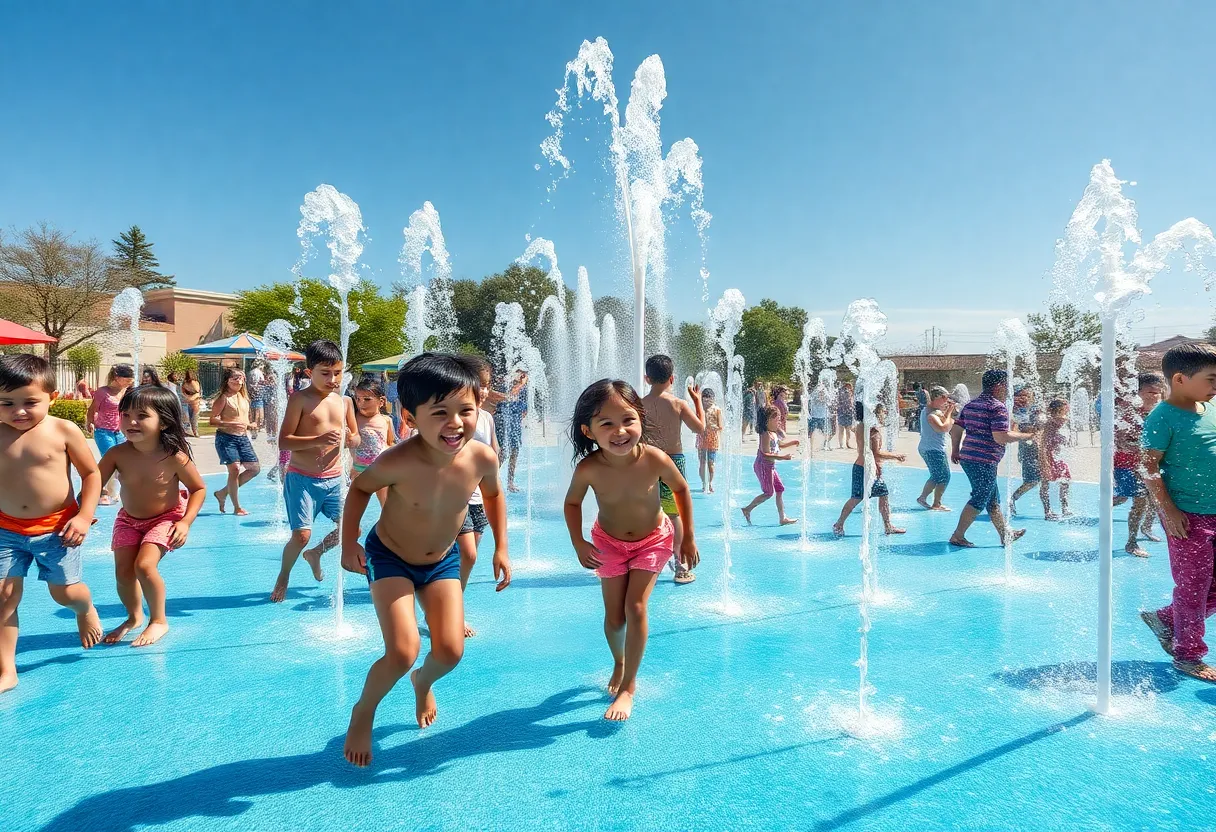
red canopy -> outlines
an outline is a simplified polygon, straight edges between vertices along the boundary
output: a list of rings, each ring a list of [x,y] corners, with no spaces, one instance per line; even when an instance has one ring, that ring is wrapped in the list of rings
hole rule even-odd
[[[15,323],[0,318],[0,344],[8,345],[21,344],[41,344],[56,343],[58,339],[30,329]]]

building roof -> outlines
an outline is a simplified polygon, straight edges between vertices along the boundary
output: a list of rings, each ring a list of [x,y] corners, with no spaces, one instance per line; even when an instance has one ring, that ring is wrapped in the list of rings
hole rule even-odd
[[[1205,339],[1195,338],[1191,338],[1181,335],[1177,335],[1170,338],[1150,344],[1139,346],[1138,351],[1142,353],[1162,354],[1175,347],[1186,343],[1203,342]]]
[[[948,354],[928,355],[912,354],[883,356],[892,361],[900,372],[971,371],[981,373],[991,365],[991,356],[984,353],[972,354]],[[1040,372],[1048,371],[1053,373],[1059,368],[1061,356],[1056,354],[1039,353],[1035,359]]]
[[[238,296],[233,294],[186,288],[174,286],[149,290],[143,293],[145,301],[164,300],[192,301],[228,305],[233,305],[238,300]]]

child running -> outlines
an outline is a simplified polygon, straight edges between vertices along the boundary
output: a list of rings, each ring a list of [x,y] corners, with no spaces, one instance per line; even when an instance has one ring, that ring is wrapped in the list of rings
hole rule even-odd
[[[56,384],[55,371],[42,357],[24,354],[0,357],[0,480],[7,484],[0,492],[0,693],[17,686],[16,650],[18,635],[18,612],[25,577],[32,563],[37,562],[39,579],[46,583],[52,599],[75,613],[81,646],[89,650],[102,636],[101,623],[87,586],[82,582],[82,559],[78,548],[90,529],[102,487],[96,463],[81,431],[74,423],[48,415]],[[69,471],[74,467],[81,480],[81,497],[78,505]]]
[[[362,474],[381,453],[397,441],[391,420],[384,412],[387,402],[383,385],[374,376],[365,376],[356,384],[354,393],[355,421],[359,443],[352,451],[352,479]],[[375,493],[383,509],[387,495],[383,489]]]
[[[892,460],[904,463],[906,455],[887,452],[882,447],[882,433],[879,426],[886,423],[886,407],[880,403],[874,407],[875,425],[870,428],[868,445],[874,460],[875,475],[870,494],[871,498],[877,497],[886,535],[904,534],[907,530],[893,526],[891,518],[888,487],[882,478],[884,461]],[[844,505],[837,523],[833,527],[833,532],[838,537],[844,536],[844,524],[852,512],[864,499],[865,463],[865,450],[864,405],[857,403],[855,416],[858,457],[852,468],[852,482],[851,495]]]
[[[705,430],[697,434],[696,445],[698,452],[700,478],[703,492],[714,493],[713,482],[715,474],[716,458],[720,445],[720,437],[723,426],[722,410],[715,404],[715,392],[707,387],[702,393]]]
[[[86,430],[91,432],[100,456],[104,456],[108,450],[123,441],[120,425],[119,404],[127,389],[134,385],[134,371],[131,365],[125,364],[112,365],[108,374],[106,384],[94,391],[91,403],[86,414]],[[100,505],[110,505],[117,501],[117,490],[118,482],[116,477],[105,488],[100,499]]]
[[[1132,503],[1128,516],[1128,536],[1124,551],[1138,557],[1148,557],[1149,553],[1138,544],[1140,535],[1158,543],[1161,539],[1152,533],[1153,503],[1143,480],[1144,473],[1142,443],[1144,421],[1161,401],[1165,392],[1165,379],[1158,373],[1149,372],[1139,374],[1137,381],[1140,404],[1138,408],[1130,402],[1117,399],[1114,466],[1115,506],[1132,499]]]
[[[753,468],[761,487],[761,492],[741,511],[748,524],[752,524],[751,514],[754,509],[775,496],[780,525],[790,525],[798,522],[798,518],[789,518],[785,512],[783,495],[785,488],[774,464],[778,461],[786,461],[792,458],[791,454],[780,452],[786,448],[795,447],[799,444],[798,440],[783,441],[780,431],[780,409],[774,404],[769,404],[759,410],[757,428],[759,435],[757,453]]]
[[[302,552],[317,582],[324,580],[320,557],[338,542],[338,528],[333,529],[318,545],[304,551],[311,538],[311,524],[320,513],[338,525],[341,512],[341,493],[344,473],[342,450],[360,445],[360,437],[352,402],[339,394],[344,368],[340,349],[333,341],[317,339],[306,348],[305,357],[309,384],[290,398],[280,430],[279,447],[291,454],[284,478],[284,495],[292,536],[284,546],[280,571],[271,594],[271,601],[277,603],[285,600],[291,571]]]
[[[342,564],[345,569],[367,575],[386,650],[370,668],[360,698],[352,711],[343,754],[353,766],[368,766],[372,759],[372,730],[377,706],[415,661],[421,645],[414,607],[415,595],[426,617],[431,649],[422,666],[410,674],[416,697],[416,720],[422,729],[433,723],[438,712],[432,686],[458,664],[464,651],[464,619],[458,538],[473,490],[479,486],[496,544],[493,566],[499,592],[510,584],[505,500],[498,480],[498,459],[489,445],[473,441],[478,419],[479,365],[468,356],[425,353],[404,364],[398,378],[399,400],[419,431],[419,436],[388,449],[354,481],[346,502],[342,526]],[[362,547],[358,541],[358,527],[372,494],[387,487],[387,504]]]
[[[116,473],[123,477],[122,504],[114,524],[112,540],[118,594],[127,612],[127,619],[103,638],[107,644],[115,644],[144,622],[141,593],[148,600],[149,624],[131,644],[136,648],[156,643],[168,630],[165,585],[157,566],[167,551],[180,548],[186,541],[189,529],[205,501],[205,484],[193,461],[176,395],[166,388],[150,385],[132,389],[121,402],[122,430],[127,441],[109,450],[99,463],[103,484]]]
[[[604,629],[614,663],[607,690],[615,697],[604,718],[621,722],[631,716],[638,672],[648,637],[648,598],[673,551],[674,526],[661,501],[659,483],[665,481],[685,526],[679,555],[690,568],[700,562],[694,536],[691,494],[682,472],[671,457],[649,443],[644,402],[627,382],[604,379],[591,385],[579,396],[572,421],[571,438],[578,461],[565,502],[565,520],[580,564],[600,577],[605,610]],[[591,542],[584,539],[582,504],[589,488],[595,493],[599,513],[591,531]]]
[[[1041,485],[1043,479],[1040,458],[1040,444],[1039,435],[1043,428],[1046,419],[1040,407],[1034,404],[1034,389],[1028,385],[1024,384],[1015,389],[1011,419],[1016,429],[1031,438],[1020,440],[1017,444],[1017,456],[1020,464],[1022,483],[1010,496],[1009,511],[1010,519],[1017,516],[1016,503],[1023,496]]]
[[[687,389],[693,403],[692,407],[670,392],[674,374],[674,363],[669,356],[660,354],[649,357],[645,363],[645,376],[651,390],[643,399],[648,441],[671,457],[683,480],[685,473],[685,463],[681,434],[681,425],[687,426],[695,435],[705,431],[704,414],[699,388],[694,385]],[[678,554],[682,549],[682,529],[681,516],[671,490],[666,483],[660,481],[660,494],[663,511],[670,519],[674,528],[673,551],[677,554],[674,567],[676,584],[687,584],[695,580],[695,575]]]
[[[462,591],[466,588],[473,568],[476,562],[480,541],[485,530],[489,525],[480,488],[476,488],[473,493],[468,504],[468,510],[458,538],[461,559],[460,574]],[[477,395],[478,407],[477,425],[473,435],[474,440],[490,446],[496,455],[500,455],[500,448],[495,432],[494,415],[484,408],[492,385],[492,367],[485,359],[473,357],[472,361],[477,367],[480,386]],[[465,621],[464,634],[466,638],[476,636],[476,631]]]
[[[1210,482],[1216,466],[1216,405],[1211,401],[1216,394],[1216,347],[1203,343],[1186,343],[1170,350],[1163,356],[1162,369],[1169,382],[1169,396],[1145,419],[1143,439],[1147,485],[1157,503],[1167,538],[1171,571],[1174,582],[1172,604],[1156,611],[1142,611],[1141,616],[1173,660],[1176,670],[1202,681],[1216,683],[1216,669],[1203,661],[1208,649],[1204,639],[1206,618],[1216,611],[1216,588],[1213,577],[1216,566],[1216,492]]]
[[[227,368],[224,372],[220,391],[212,405],[210,424],[216,428],[215,446],[220,463],[226,467],[228,474],[227,484],[212,495],[218,500],[220,514],[226,513],[226,501],[231,499],[235,516],[244,516],[249,513],[241,507],[239,500],[239,488],[255,477],[260,470],[259,462],[247,432],[253,427],[250,416],[250,402],[244,375],[238,368]]]
[[[1040,493],[1044,508],[1044,518],[1049,521],[1055,521],[1073,516],[1069,508],[1069,494],[1071,478],[1070,468],[1060,455],[1065,442],[1064,429],[1068,421],[1069,405],[1062,399],[1053,399],[1047,406],[1047,418],[1039,445],[1040,466],[1042,473]],[[1058,516],[1052,511],[1050,495],[1050,482],[1057,483],[1061,508],[1061,512]]]

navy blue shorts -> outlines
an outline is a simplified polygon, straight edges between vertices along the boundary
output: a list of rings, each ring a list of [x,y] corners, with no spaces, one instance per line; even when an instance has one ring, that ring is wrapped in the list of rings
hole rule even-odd
[[[980,512],[999,508],[1000,502],[1000,496],[998,486],[998,465],[994,463],[984,463],[963,459],[960,464],[971,485],[972,491],[968,504]]]
[[[365,549],[367,573],[369,584],[379,579],[393,577],[403,577],[409,579],[416,588],[441,580],[450,579],[460,580],[460,557],[458,544],[454,541],[447,554],[435,564],[417,565],[405,562],[381,541],[374,527],[369,532],[365,541]]]
[[[861,500],[864,492],[864,486],[865,470],[864,466],[855,463],[852,467],[852,482],[851,499]],[[888,496],[889,492],[888,488],[881,478],[875,478],[872,484],[871,493],[871,498]]]
[[[920,456],[928,468],[929,480],[937,485],[948,485],[951,475],[946,452],[938,450],[920,451]]]
[[[1148,495],[1148,491],[1134,469],[1114,468],[1114,493],[1116,497],[1127,498],[1140,498]]]
[[[1026,484],[1035,483],[1042,481],[1042,473],[1038,455],[1036,454],[1026,456],[1020,460],[1022,481]]]
[[[215,435],[215,445],[220,464],[227,465],[241,463],[245,465],[257,464],[258,460],[249,437],[243,434],[237,435],[218,432]]]

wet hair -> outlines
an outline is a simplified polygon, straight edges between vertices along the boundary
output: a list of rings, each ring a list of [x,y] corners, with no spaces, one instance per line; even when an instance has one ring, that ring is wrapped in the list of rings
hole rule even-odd
[[[1201,342],[1192,342],[1179,345],[1167,351],[1162,360],[1162,370],[1166,379],[1172,380],[1175,375],[1180,374],[1187,377],[1195,375],[1208,368],[1216,366],[1216,346]]]
[[[397,382],[398,395],[401,406],[412,414],[420,404],[440,400],[456,392],[467,389],[473,393],[475,400],[480,387],[480,380],[477,364],[470,355],[430,352],[425,352],[404,363],[399,372]]]
[[[642,433],[640,444],[648,444],[649,434],[646,426],[644,405],[641,398],[630,384],[625,381],[605,378],[590,384],[580,395],[575,405],[570,431],[575,461],[585,458],[595,451],[597,446],[594,440],[587,436],[582,429],[585,425],[590,431],[592,418],[602,410],[603,406],[614,397],[622,400],[625,405],[636,411],[642,425]]]
[[[757,414],[757,430],[761,432],[769,431],[769,422],[778,419],[781,411],[774,405],[769,404],[758,409]]]
[[[674,362],[670,357],[664,354],[657,354],[646,359],[645,366],[645,375],[652,384],[663,384],[671,381],[674,374]]]
[[[950,394],[948,390],[941,386],[936,385],[931,387],[928,394],[930,399],[931,400],[943,397],[948,397]]]
[[[1058,414],[1068,407],[1068,402],[1060,398],[1055,398],[1050,401],[1047,406],[1047,412],[1052,415],[1056,415]]]
[[[989,392],[996,387],[1007,382],[1008,376],[1007,371],[999,369],[991,369],[984,372],[981,382],[982,389],[985,393]]]
[[[0,390],[10,391],[34,384],[39,385],[47,394],[53,394],[57,387],[56,375],[49,362],[44,358],[30,354],[19,354],[0,357]]]
[[[377,377],[369,375],[364,375],[354,387],[354,391],[364,391],[369,392],[377,398],[385,398],[385,391],[383,385]]]
[[[141,385],[127,392],[119,404],[119,412],[124,413],[146,409],[156,413],[160,423],[160,446],[170,455],[182,453],[192,460],[192,452],[186,438],[181,409],[178,398],[172,391],[158,385]]]
[[[702,396],[703,400],[712,401],[716,398],[714,390],[711,388],[705,388],[702,392]]]
[[[468,355],[468,357],[475,366],[479,377],[479,380],[486,377],[490,378],[492,383],[493,375],[492,365],[483,357],[475,355]]]
[[[141,384],[143,381],[143,377],[150,377],[150,381],[147,383],[156,386],[163,386],[158,373],[153,366],[145,366],[141,371]]]
[[[1141,390],[1147,387],[1153,386],[1166,387],[1166,381],[1162,373],[1150,372],[1146,372],[1138,374],[1137,381],[1137,388]]]
[[[339,347],[335,342],[325,339],[319,339],[310,343],[305,351],[305,359],[306,367],[311,370],[316,366],[322,364],[342,364],[342,355]]]
[[[120,364],[112,365],[107,376],[107,385],[112,384],[118,378],[125,378],[134,379],[134,370],[132,366],[124,363]]]

